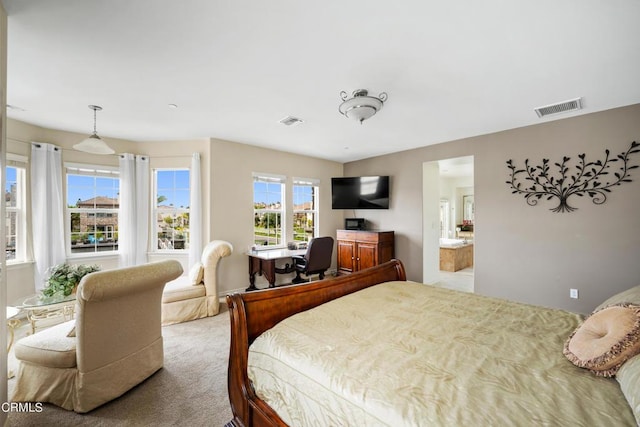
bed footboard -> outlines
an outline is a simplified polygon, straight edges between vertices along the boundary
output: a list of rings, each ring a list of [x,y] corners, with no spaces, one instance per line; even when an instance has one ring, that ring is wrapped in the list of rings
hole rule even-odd
[[[262,333],[289,316],[309,309],[334,299],[383,282],[407,279],[404,268],[400,260],[392,260],[378,266],[345,276],[303,284],[251,292],[227,295],[226,299],[229,309],[231,332],[230,352],[228,370],[228,392],[234,419],[227,425],[239,427],[262,426],[287,426],[276,413],[264,402],[256,396],[248,378],[247,365],[249,345]]]

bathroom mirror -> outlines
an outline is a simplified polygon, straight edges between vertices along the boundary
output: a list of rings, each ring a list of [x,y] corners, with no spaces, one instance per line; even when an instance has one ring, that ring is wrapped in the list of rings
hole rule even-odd
[[[474,219],[474,195],[463,195],[463,220],[468,222],[473,223]]]

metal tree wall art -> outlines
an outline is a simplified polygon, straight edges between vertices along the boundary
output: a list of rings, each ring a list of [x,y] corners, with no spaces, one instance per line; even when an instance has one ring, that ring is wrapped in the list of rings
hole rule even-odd
[[[551,175],[549,159],[543,159],[541,166],[532,166],[526,158],[524,169],[517,169],[512,159],[506,162],[510,171],[510,179],[505,182],[511,186],[513,194],[523,194],[529,206],[535,206],[542,197],[547,200],[558,199],[559,205],[549,210],[556,212],[571,212],[578,209],[568,205],[568,198],[574,195],[581,197],[586,196],[590,197],[594,204],[603,204],[607,199],[607,193],[611,193],[611,188],[626,182],[631,182],[629,170],[638,168],[638,165],[629,165],[629,158],[631,154],[640,152],[640,144],[633,140],[629,149],[615,157],[610,157],[610,150],[605,150],[605,159],[587,162],[584,153],[579,155],[577,161],[571,164],[571,157],[564,156],[561,162],[553,163],[557,168],[557,174]],[[611,168],[615,162],[617,168],[614,172]],[[573,165],[575,172],[568,171]]]

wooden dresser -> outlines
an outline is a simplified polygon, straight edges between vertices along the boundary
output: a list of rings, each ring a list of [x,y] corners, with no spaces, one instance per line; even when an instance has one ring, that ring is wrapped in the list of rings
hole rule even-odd
[[[374,266],[388,261],[394,258],[394,231],[344,230],[337,230],[337,274],[347,274]]]

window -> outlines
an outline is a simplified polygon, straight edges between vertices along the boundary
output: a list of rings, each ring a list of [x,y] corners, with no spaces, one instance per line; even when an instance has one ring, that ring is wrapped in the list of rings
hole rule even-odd
[[[6,170],[5,195],[6,209],[5,216],[6,220],[5,224],[6,230],[6,259],[8,263],[12,263],[26,261],[26,205],[25,201],[26,193],[26,185],[25,181],[26,173],[26,159],[18,158],[7,153],[7,165]]]
[[[317,211],[318,189],[319,184],[318,180],[298,178],[294,178],[293,183],[293,235],[294,241],[309,241],[317,235]]]
[[[90,254],[100,252],[113,252],[118,250],[118,229],[119,189],[120,182],[118,169],[102,166],[66,165],[67,191],[67,198],[68,252],[72,254]]]
[[[284,212],[284,185],[285,177],[272,175],[258,174],[254,174],[253,194],[254,208],[254,244],[262,246],[283,246],[283,236],[282,236]]]
[[[440,199],[440,238],[447,238],[451,237],[450,234],[450,202],[446,199]]]
[[[189,246],[189,215],[190,193],[190,171],[186,169],[154,169],[155,197],[154,218],[156,218],[155,226],[157,242],[157,250],[187,250]]]

